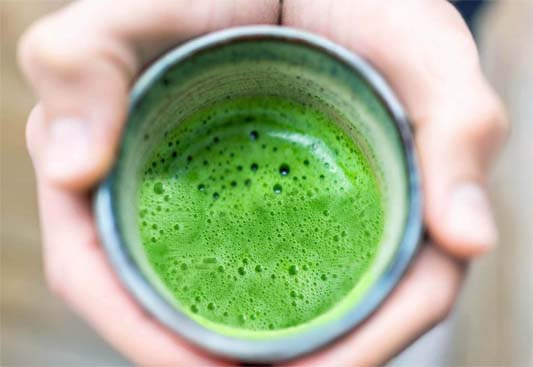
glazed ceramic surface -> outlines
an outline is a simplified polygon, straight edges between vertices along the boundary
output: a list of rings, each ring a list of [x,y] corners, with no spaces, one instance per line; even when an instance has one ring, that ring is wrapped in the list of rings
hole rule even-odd
[[[115,166],[98,190],[95,201],[95,211],[102,242],[119,277],[141,305],[163,324],[191,342],[217,355],[248,362],[273,362],[291,359],[324,346],[351,330],[372,313],[397,284],[416,252],[422,225],[419,173],[409,124],[401,104],[378,72],[358,56],[331,42],[311,34],[287,28],[266,26],[250,26],[217,32],[186,43],[157,60],[138,80],[132,92],[129,115]],[[327,115],[357,142],[371,163],[383,195],[385,209],[384,230],[379,251],[370,268],[346,297],[316,320],[297,327],[250,337],[244,334],[218,332],[196,321],[183,311],[150,266],[140,240],[137,207],[138,186],[144,164],[157,144],[184,119],[199,110],[219,101],[248,96],[273,96],[309,105]]]

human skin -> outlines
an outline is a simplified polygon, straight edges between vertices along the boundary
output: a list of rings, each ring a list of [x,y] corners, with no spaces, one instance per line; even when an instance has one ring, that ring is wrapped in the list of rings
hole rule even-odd
[[[482,75],[474,42],[460,15],[444,0],[411,0],[384,2],[369,0],[311,0],[260,1],[234,0],[223,1],[133,0],[80,0],[38,21],[21,39],[19,53],[21,67],[40,99],[28,118],[27,141],[36,172],[46,274],[50,287],[97,330],[107,341],[137,365],[212,365],[233,364],[205,354],[178,337],[147,315],[120,284],[108,262],[98,240],[90,203],[90,191],[110,167],[126,116],[129,88],[142,66],[172,46],[198,35],[232,26],[251,24],[282,24],[318,33],[362,55],[380,70],[404,103],[412,120],[421,163],[425,200],[424,217],[431,239],[425,244],[403,280],[377,311],[360,327],[331,346],[291,363],[295,365],[381,365],[445,317],[452,308],[468,261],[497,244],[497,233],[486,192],[487,170],[506,134],[508,123],[501,102]]]

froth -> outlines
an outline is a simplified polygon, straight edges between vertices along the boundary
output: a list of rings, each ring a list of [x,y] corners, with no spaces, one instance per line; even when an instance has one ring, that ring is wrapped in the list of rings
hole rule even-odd
[[[377,183],[364,156],[351,139],[323,115],[305,106],[273,98],[258,98],[231,101],[199,112],[167,134],[146,165],[139,195],[139,220],[143,242],[150,261],[161,278],[185,310],[217,323],[253,330],[280,329],[302,324],[323,313],[347,294],[367,268],[376,251],[383,225],[381,201]]]

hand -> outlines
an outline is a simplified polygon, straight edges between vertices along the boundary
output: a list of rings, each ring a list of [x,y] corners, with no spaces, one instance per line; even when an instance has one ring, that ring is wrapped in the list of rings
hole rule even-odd
[[[330,348],[298,361],[302,365],[382,365],[420,335],[445,317],[450,310],[460,286],[467,259],[485,252],[497,242],[497,233],[486,191],[486,182],[488,165],[501,144],[508,128],[502,104],[482,75],[474,42],[459,13],[446,1],[409,0],[399,1],[349,0],[286,0],[282,11],[284,24],[320,34],[362,55],[380,70],[404,103],[414,126],[416,142],[421,161],[425,202],[425,221],[434,243],[425,246],[403,281],[377,312],[360,328]]]
[[[22,40],[20,50],[21,65],[41,99],[28,120],[27,139],[37,176],[47,278],[51,287],[120,351],[137,363],[150,365],[223,364],[200,353],[145,314],[118,282],[99,245],[91,212],[88,191],[109,169],[127,111],[128,91],[131,81],[143,64],[177,42],[220,28],[250,23],[276,23],[280,10],[277,1],[252,2],[247,0],[182,2],[178,1],[118,1],[110,2],[81,0],[37,23]],[[372,2],[286,0],[283,4],[283,23],[320,33],[362,54],[381,70],[405,103],[415,124],[422,163],[426,198],[426,222],[438,245],[425,247],[405,279],[386,302],[364,325],[332,347],[298,362],[319,364],[381,364],[446,315],[458,290],[464,266],[457,259],[481,253],[497,238],[483,187],[488,160],[507,129],[501,105],[480,74],[474,43],[457,13],[445,2],[414,1],[378,3]]]
[[[279,11],[277,0],[250,1],[242,0],[207,1],[133,0],[80,0],[35,24],[22,39],[20,46],[20,64],[41,100],[29,117],[27,132],[28,147],[35,167],[44,244],[45,269],[49,286],[95,328],[112,345],[137,364],[150,366],[203,365],[224,364],[201,353],[147,315],[120,284],[110,266],[98,240],[91,210],[89,190],[106,172],[111,164],[127,111],[129,89],[132,81],[143,65],[176,43],[217,29],[248,24],[276,23]]]

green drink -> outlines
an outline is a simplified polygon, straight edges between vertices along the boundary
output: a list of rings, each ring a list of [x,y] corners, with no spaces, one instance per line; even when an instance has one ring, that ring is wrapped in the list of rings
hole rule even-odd
[[[158,322],[189,342],[220,357],[253,364],[285,361],[322,348],[357,327],[376,309],[397,284],[417,250],[422,221],[419,178],[412,136],[402,106],[377,72],[362,59],[339,46],[311,34],[284,27],[252,26],[221,31],[187,42],[154,62],[136,81],[116,163],[95,195],[95,215],[102,243],[119,278],[136,301]]]
[[[367,269],[378,247],[383,225],[383,212],[379,188],[369,164],[355,141],[324,115],[307,107],[278,98],[257,97],[235,99],[213,105],[192,115],[163,139],[147,162],[139,192],[139,220],[143,245],[154,269],[184,311],[202,324],[229,334],[261,332],[289,328],[305,324],[327,312],[350,292]]]

